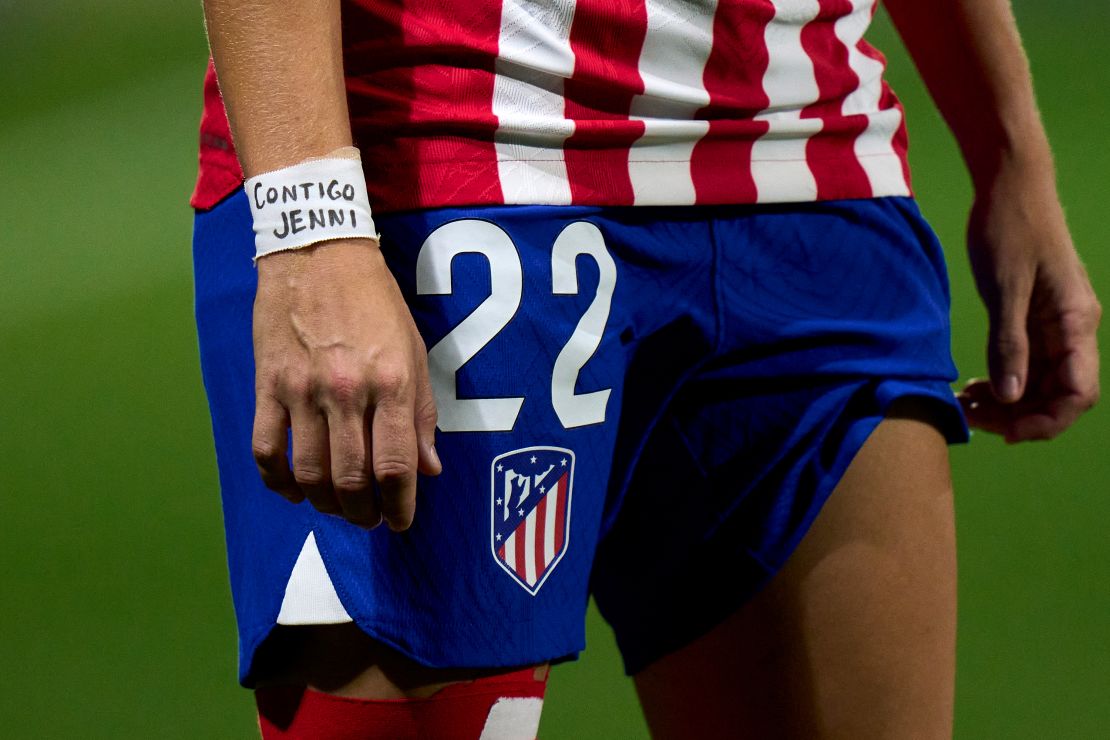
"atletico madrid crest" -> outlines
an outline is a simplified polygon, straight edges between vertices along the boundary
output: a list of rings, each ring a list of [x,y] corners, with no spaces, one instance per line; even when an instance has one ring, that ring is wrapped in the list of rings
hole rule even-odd
[[[491,464],[492,489],[491,502],[491,548],[497,563],[527,591],[535,595],[564,554],[568,545],[574,462],[574,454],[571,450],[553,447],[535,446],[516,450],[497,456]]]

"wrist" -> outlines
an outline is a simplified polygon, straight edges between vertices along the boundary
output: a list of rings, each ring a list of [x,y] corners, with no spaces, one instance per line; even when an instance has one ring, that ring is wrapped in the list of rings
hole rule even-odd
[[[325,241],[353,239],[374,239],[377,233],[370,209],[364,174],[357,148],[343,147],[322,158],[310,158],[288,167],[247,178],[244,185],[250,205],[256,244],[255,261],[266,255],[291,250],[299,250]]]
[[[988,141],[979,141],[963,147],[964,153],[976,194],[980,197],[989,195],[1000,182],[1011,181],[1016,177],[1030,185],[1051,184],[1055,188],[1055,167],[1050,147],[1043,129],[1038,125],[1023,130],[1014,129],[1002,131],[990,136]]]
[[[381,257],[378,240],[374,238],[342,238],[318,242],[302,248],[275,252],[261,256],[255,261],[260,280],[266,276],[291,275],[318,269],[326,271],[353,260],[363,262]]]

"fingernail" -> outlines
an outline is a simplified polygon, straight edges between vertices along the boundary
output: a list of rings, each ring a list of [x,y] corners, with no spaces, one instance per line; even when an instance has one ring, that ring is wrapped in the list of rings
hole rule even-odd
[[[442,464],[439,457],[434,444],[429,446],[429,452],[432,462],[438,467],[442,469]]]
[[[1008,374],[1003,377],[1000,388],[1000,393],[1003,399],[1007,401],[1014,401],[1018,400],[1020,393],[1020,389],[1019,380],[1017,376],[1013,374]]]

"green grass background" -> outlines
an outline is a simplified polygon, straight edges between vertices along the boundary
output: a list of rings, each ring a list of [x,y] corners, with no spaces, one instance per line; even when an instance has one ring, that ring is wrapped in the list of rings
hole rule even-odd
[[[191,307],[189,192],[194,175],[201,78],[206,54],[198,4],[107,0],[90,3],[0,0],[0,648],[0,735],[7,737],[251,737],[255,727],[251,696],[235,685],[235,635],[225,568],[214,459],[198,367]],[[1110,738],[1110,413],[1096,409],[1060,441],[1010,448],[983,434],[954,452],[961,562],[957,736],[961,738]],[[1045,3],[1023,0],[1018,10],[1059,164],[1061,187],[1077,243],[1105,300],[1110,279],[1107,216],[1110,102],[1110,6],[1078,0]],[[984,316],[968,275],[961,234],[971,191],[955,150],[885,19],[871,36],[891,57],[890,76],[909,109],[917,190],[947,248],[953,277],[955,354],[965,377],[983,373]],[[642,737],[646,734],[630,683],[622,677],[611,634],[591,611],[588,649],[581,661],[554,671],[542,730],[545,738]]]

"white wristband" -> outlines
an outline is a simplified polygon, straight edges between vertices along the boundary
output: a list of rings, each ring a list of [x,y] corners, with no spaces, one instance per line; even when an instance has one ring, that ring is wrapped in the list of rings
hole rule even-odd
[[[270,253],[304,247],[326,240],[346,238],[376,238],[377,232],[371,215],[364,173],[359,159],[325,158],[307,160],[295,165],[248,178],[244,186],[251,208],[256,247],[255,260]]]

